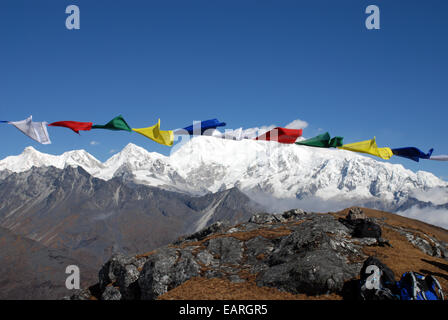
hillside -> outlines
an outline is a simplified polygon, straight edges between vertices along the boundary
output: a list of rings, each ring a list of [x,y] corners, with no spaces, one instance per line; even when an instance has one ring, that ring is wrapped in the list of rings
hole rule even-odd
[[[65,267],[70,264],[85,265],[82,269],[82,279],[88,280],[96,278],[96,271],[113,253],[132,254],[166,245],[182,235],[194,232],[211,224],[218,220],[226,219],[235,223],[247,220],[251,215],[259,210],[259,206],[235,188],[199,197],[174,192],[124,181],[118,177],[107,181],[93,177],[81,167],[58,169],[54,167],[35,167],[30,170],[19,173],[11,173],[0,181],[0,271],[0,283],[3,287],[0,297],[9,298],[52,299],[57,297],[61,290],[45,290],[44,287],[57,288],[63,287],[65,276]],[[36,281],[45,282],[40,289]],[[21,273],[14,273],[14,270],[26,270]],[[52,259],[53,255],[62,259]]]
[[[85,262],[74,259],[69,250],[48,248],[41,244],[28,238],[16,235],[0,226],[0,300],[7,299],[17,299],[21,300],[36,299],[56,299],[62,295],[70,294],[70,291],[65,288],[65,280],[67,276],[64,269],[69,265],[78,265],[83,272],[83,276],[81,280],[81,285],[85,285],[95,280],[93,266],[86,265]]]

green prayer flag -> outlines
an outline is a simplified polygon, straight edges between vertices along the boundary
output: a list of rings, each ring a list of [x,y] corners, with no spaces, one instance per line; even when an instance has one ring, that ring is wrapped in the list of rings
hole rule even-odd
[[[342,146],[343,137],[335,137],[330,139],[330,136],[328,132],[325,132],[325,133],[309,139],[302,141],[294,142],[299,145],[303,145],[315,147],[327,148],[334,147],[338,147]]]
[[[106,124],[104,125],[94,125],[93,124],[92,129],[105,129],[119,131],[117,130],[122,130],[132,132],[132,130],[121,115],[116,117]]]
[[[332,148],[341,147],[343,144],[343,137],[336,136],[331,139],[329,143],[329,147],[334,147]]]

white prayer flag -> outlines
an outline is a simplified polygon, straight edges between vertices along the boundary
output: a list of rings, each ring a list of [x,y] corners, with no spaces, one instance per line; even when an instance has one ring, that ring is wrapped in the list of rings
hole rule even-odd
[[[32,116],[24,120],[20,121],[13,121],[7,122],[13,125],[22,132],[29,137],[34,140],[42,144],[51,144],[51,143],[47,129],[47,122],[32,122]]]
[[[429,159],[431,160],[444,161],[448,161],[448,155],[431,155]]]

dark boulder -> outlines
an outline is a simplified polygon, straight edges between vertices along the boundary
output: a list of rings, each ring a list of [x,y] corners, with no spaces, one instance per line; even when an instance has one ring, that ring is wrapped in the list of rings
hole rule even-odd
[[[161,249],[156,253],[150,256],[144,266],[139,278],[138,282],[141,292],[141,299],[154,299],[172,289],[178,286],[191,278],[199,275],[200,265],[193,259],[193,255],[187,250],[178,250],[166,247]]]

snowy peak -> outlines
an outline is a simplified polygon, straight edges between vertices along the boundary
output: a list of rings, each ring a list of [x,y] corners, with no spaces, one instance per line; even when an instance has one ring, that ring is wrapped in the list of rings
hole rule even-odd
[[[122,157],[135,157],[146,156],[150,153],[147,150],[132,143],[130,143],[126,145],[119,154]]]
[[[145,171],[149,174],[157,169],[157,164],[167,162],[167,157],[157,153],[152,153],[143,148],[130,143],[121,151],[113,156],[104,163],[105,170],[98,175],[104,179],[109,179],[117,175],[121,175],[125,172],[135,175],[141,171]]]
[[[201,184],[208,183],[207,188],[213,192],[219,190],[224,183],[227,188],[235,186],[243,190],[256,190],[265,192],[279,198],[300,198],[312,196],[317,196],[328,199],[351,193],[356,198],[369,198],[379,196],[383,196],[392,201],[395,197],[395,192],[404,190],[408,191],[414,188],[421,188],[426,189],[448,185],[448,184],[430,173],[421,171],[416,173],[406,169],[401,165],[397,165],[375,160],[359,154],[342,150],[314,148],[304,146],[280,144],[267,141],[254,141],[250,140],[236,141],[221,140],[211,137],[198,137],[189,141],[174,153],[170,158],[175,166],[184,176],[189,177],[189,184]]]
[[[25,148],[22,154],[17,156],[10,156],[0,161],[0,170],[9,170],[15,172],[20,172],[30,170],[33,166],[37,167],[54,165],[57,161],[57,157],[41,153],[32,147],[30,146]]]
[[[436,188],[448,190],[448,183],[428,172],[407,170],[403,166],[376,160],[360,154],[342,150],[315,148],[297,145],[288,145],[267,141],[244,140],[240,141],[227,140],[214,137],[199,136],[180,142],[174,146],[172,154],[167,156],[152,152],[130,143],[121,151],[103,163],[83,150],[70,151],[58,156],[44,154],[28,146],[21,155],[8,157],[0,161],[0,171],[23,172],[33,167],[52,166],[63,169],[67,166],[80,166],[92,175],[107,181],[118,176],[134,182],[188,193],[201,194],[221,191],[236,187],[265,205],[276,203],[273,199],[287,199],[301,202],[290,205],[297,207],[307,207],[311,210],[327,209],[315,208],[316,204],[338,202],[340,207],[368,204],[380,209],[394,210],[402,205],[418,190],[427,192]]]
[[[88,172],[93,175],[98,174],[101,169],[104,169],[104,165],[100,161],[84,150],[76,150],[67,152],[62,155],[60,160],[62,163],[61,165],[64,167],[69,166],[76,167],[78,166],[84,168]]]
[[[125,163],[134,164],[138,167],[139,166],[138,162],[144,160],[164,158],[164,156],[157,153],[150,153],[145,149],[141,147],[135,145],[130,143],[118,153],[114,155],[105,162],[105,166],[119,166]]]
[[[65,168],[66,166],[81,167],[91,174],[94,174],[102,168],[102,163],[84,150],[78,150],[70,151],[58,156],[42,153],[30,146],[25,148],[21,155],[15,156],[10,156],[0,161],[0,170],[8,170],[14,172],[21,172],[29,170],[33,167],[47,167],[52,166],[61,169]]]

